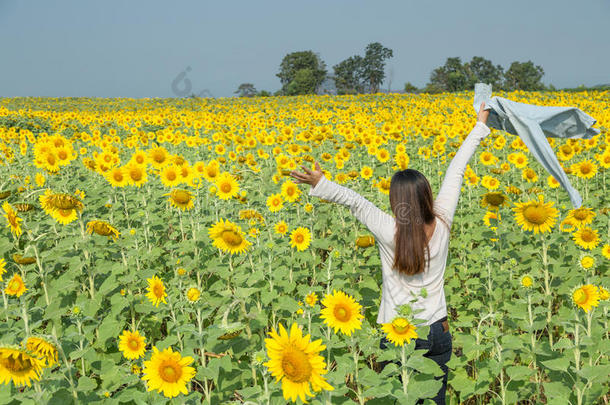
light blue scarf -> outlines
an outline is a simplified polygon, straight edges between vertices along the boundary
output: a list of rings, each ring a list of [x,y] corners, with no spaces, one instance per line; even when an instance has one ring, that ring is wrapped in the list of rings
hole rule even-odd
[[[579,109],[574,107],[540,106],[516,102],[497,96],[491,97],[491,85],[483,83],[475,83],[474,108],[478,114],[481,103],[485,102],[486,110],[491,109],[487,123],[487,127],[500,129],[512,134],[519,136],[532,154],[540,163],[560,184],[568,192],[573,208],[579,208],[583,200],[577,190],[573,188],[547,140],[546,137],[569,138],[579,138],[588,139],[600,133],[600,130],[590,127],[596,123],[595,119]]]

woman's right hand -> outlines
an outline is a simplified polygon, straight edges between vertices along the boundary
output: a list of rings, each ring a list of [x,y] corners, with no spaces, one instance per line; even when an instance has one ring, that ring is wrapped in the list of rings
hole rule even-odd
[[[490,110],[485,110],[485,102],[482,102],[478,113],[478,121],[479,121],[485,124],[487,123],[487,120],[490,113]]]

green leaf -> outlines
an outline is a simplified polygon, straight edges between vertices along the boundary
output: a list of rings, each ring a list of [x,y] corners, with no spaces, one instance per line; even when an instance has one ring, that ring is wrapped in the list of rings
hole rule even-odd
[[[570,364],[570,361],[566,358],[558,358],[556,359],[548,360],[540,362],[544,365],[544,366],[552,370],[559,371],[567,371]]]
[[[94,390],[97,386],[97,382],[89,377],[83,376],[79,378],[78,383],[77,389],[80,391],[86,392]]]
[[[409,367],[426,374],[431,374],[435,376],[440,376],[444,374],[442,370],[435,361],[418,354],[414,354],[407,360],[406,365]]]
[[[511,366],[506,369],[507,374],[512,380],[516,380],[518,381],[522,380],[526,380],[536,371],[525,366]]]
[[[586,379],[591,382],[607,382],[610,374],[610,365],[606,364],[607,365],[603,365],[585,366],[577,373]]]

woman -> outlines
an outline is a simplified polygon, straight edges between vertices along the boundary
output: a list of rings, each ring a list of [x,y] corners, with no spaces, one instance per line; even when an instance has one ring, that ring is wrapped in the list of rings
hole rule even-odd
[[[402,170],[392,176],[389,194],[390,204],[394,217],[390,216],[353,190],[339,185],[325,178],[317,161],[315,163],[316,170],[312,171],[303,166],[304,172],[291,171],[291,175],[297,182],[310,184],[309,196],[314,196],[349,207],[352,214],[370,230],[378,243],[382,266],[382,294],[377,323],[391,322],[396,315],[396,308],[408,302],[413,310],[421,310],[416,317],[427,321],[423,324],[431,326],[427,340],[416,339],[416,349],[427,349],[425,356],[437,362],[444,372],[443,385],[434,400],[438,404],[445,404],[448,369],[446,365],[452,354],[452,337],[448,327],[446,303],[443,286],[450,231],[460,192],[466,167],[478,145],[491,131],[486,124],[489,113],[482,102],[478,115],[478,120],[473,129],[466,138],[450,163],[438,194],[434,201],[429,183],[423,174],[413,169]],[[384,337],[379,345],[383,350],[388,343]]]

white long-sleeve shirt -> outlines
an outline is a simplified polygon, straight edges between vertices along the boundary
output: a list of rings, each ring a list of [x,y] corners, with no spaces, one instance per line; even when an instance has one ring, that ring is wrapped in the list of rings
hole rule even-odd
[[[395,249],[395,218],[381,210],[368,200],[349,188],[340,185],[322,176],[315,187],[310,188],[309,195],[317,197],[349,207],[352,214],[369,229],[376,239],[382,264],[382,294],[377,323],[391,322],[396,315],[396,307],[409,302],[413,310],[424,309],[415,315],[415,318],[428,320],[424,324],[429,325],[447,315],[447,311],[444,290],[444,273],[448,254],[449,236],[451,226],[459,197],[465,171],[468,163],[482,139],[490,133],[490,129],[482,122],[477,122],[473,129],[465,139],[449,165],[434,204],[435,211],[445,219],[449,225],[449,229],[440,221],[436,220],[434,231],[428,243],[430,256],[427,269],[421,273],[410,276],[401,274],[392,268]],[[423,298],[420,294],[422,288],[427,289],[427,297]],[[410,303],[414,298],[416,302]]]

